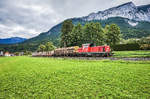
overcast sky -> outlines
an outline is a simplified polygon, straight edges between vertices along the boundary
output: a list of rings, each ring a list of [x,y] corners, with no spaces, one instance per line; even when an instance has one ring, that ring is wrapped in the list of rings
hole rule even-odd
[[[136,5],[141,5],[150,4],[150,0],[0,0],[0,38],[19,37],[30,38],[36,36],[42,32],[46,32],[47,31],[52,27],[57,24],[68,18],[85,16],[93,12],[96,12],[104,10],[121,4],[131,1]]]

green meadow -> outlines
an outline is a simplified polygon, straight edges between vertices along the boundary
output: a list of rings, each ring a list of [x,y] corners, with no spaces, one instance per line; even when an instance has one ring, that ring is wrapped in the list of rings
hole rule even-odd
[[[1,57],[0,60],[0,99],[150,99],[150,61],[127,61],[119,60],[115,61],[107,60],[85,60],[58,58],[46,58],[28,57],[23,56],[19,57]]]
[[[136,58],[136,57],[139,58],[150,58],[150,50],[144,50],[146,51],[142,50],[138,50],[136,51],[115,51],[113,52],[114,54],[113,58],[114,57],[121,57],[119,58],[123,57]]]

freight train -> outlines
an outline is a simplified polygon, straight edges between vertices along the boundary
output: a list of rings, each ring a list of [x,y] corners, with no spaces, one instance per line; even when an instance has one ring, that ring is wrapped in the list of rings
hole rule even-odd
[[[105,57],[112,56],[113,54],[110,48],[111,47],[106,45],[104,46],[96,46],[93,44],[83,44],[81,48],[80,48],[77,46],[62,48],[58,48],[52,51],[44,52],[36,52],[31,55],[34,56],[38,56],[49,57],[53,56],[57,57],[62,56],[73,56],[73,57],[77,56],[86,57],[90,56],[99,57]]]

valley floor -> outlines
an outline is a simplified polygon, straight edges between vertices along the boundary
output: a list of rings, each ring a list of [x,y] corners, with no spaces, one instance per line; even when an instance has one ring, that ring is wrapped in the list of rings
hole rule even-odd
[[[18,99],[23,98],[28,99],[32,98],[39,99],[68,99],[75,98],[83,99],[87,98],[92,99],[97,99],[101,98],[105,99],[112,98],[121,98],[126,99],[130,98],[134,99],[150,99],[150,61],[128,61],[118,60],[114,61],[110,60],[84,60],[60,58],[44,58],[28,57],[22,56],[20,57],[0,57],[0,99],[14,99],[12,98]]]

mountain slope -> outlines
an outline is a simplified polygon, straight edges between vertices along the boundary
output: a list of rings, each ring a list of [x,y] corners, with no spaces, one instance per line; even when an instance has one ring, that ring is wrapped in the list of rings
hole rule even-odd
[[[79,22],[84,25],[87,22],[99,22],[101,23],[103,27],[107,24],[115,23],[116,24],[119,26],[123,35],[123,38],[127,39],[128,38],[138,38],[145,37],[149,35],[150,35],[150,5],[139,6],[135,6],[132,2],[131,2],[115,7],[102,11],[100,11],[96,13],[92,13],[87,16],[78,18],[72,18],[73,24],[77,24]],[[56,46],[59,40],[59,37],[61,33],[60,31],[61,29],[62,21],[61,23],[51,28],[48,32],[42,33],[38,36],[30,39],[24,42],[24,44],[30,44],[28,43],[39,44],[48,41],[53,41]]]
[[[0,39],[0,44],[12,44],[21,43],[25,41],[26,40],[28,40],[26,38],[14,37],[10,38],[2,39]]]

